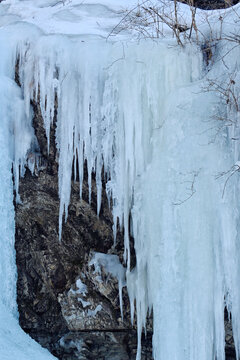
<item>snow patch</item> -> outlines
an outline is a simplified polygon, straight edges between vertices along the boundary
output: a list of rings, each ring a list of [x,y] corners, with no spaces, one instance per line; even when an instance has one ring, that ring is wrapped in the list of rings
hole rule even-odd
[[[101,265],[105,270],[105,271],[112,275],[114,277],[118,279],[119,293],[119,297],[121,314],[122,320],[123,318],[123,314],[122,293],[122,288],[127,285],[126,284],[125,275],[126,277],[126,270],[122,265],[119,260],[119,257],[116,255],[107,254],[99,253],[94,253],[94,254],[90,262],[89,261],[89,266],[95,265],[94,266],[95,270],[93,271],[96,272],[101,273]]]
[[[100,312],[102,310],[102,306],[101,305],[97,305],[97,306],[94,310],[88,309],[87,311],[87,315],[91,317],[95,317],[99,311]]]

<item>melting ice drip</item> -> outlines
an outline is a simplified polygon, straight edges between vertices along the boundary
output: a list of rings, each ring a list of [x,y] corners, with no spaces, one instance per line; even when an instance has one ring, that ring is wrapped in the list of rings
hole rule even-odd
[[[61,240],[62,218],[66,220],[70,197],[72,165],[76,179],[77,170],[80,181],[80,198],[82,194],[83,171],[85,159],[88,167],[89,201],[91,201],[91,173],[96,172],[98,214],[101,206],[102,178],[103,165],[107,184],[107,194],[112,203],[115,239],[118,222],[125,230],[125,258],[127,262],[127,280],[133,318],[135,300],[137,316],[139,341],[137,359],[141,357],[141,335],[148,313],[153,311],[154,325],[153,348],[155,360],[195,360],[224,359],[224,308],[226,304],[232,315],[236,349],[238,354],[240,349],[239,295],[238,286],[239,273],[238,218],[238,196],[236,179],[231,184],[231,189],[222,200],[222,180],[216,182],[215,174],[232,166],[233,156],[228,141],[228,134],[209,144],[208,130],[217,99],[215,94],[199,94],[201,71],[201,56],[193,45],[183,49],[168,46],[169,42],[155,43],[151,42],[115,44],[91,41],[87,42],[62,36],[45,36],[37,32],[32,39],[25,37],[26,41],[16,41],[17,47],[12,66],[18,56],[21,82],[23,89],[26,115],[24,121],[31,118],[30,99],[39,99],[49,145],[49,133],[54,113],[55,95],[58,99],[58,113],[56,139],[59,155],[59,194],[60,198],[59,235]],[[136,268],[130,273],[129,226],[134,237],[137,260]],[[20,164],[17,156],[15,168]]]

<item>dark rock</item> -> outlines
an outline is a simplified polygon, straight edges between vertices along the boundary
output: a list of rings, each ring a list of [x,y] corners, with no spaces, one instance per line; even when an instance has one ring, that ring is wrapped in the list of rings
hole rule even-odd
[[[211,0],[213,1],[205,0],[177,0],[180,2],[188,4],[191,4],[196,7],[201,9],[208,10],[212,10],[226,8],[235,5],[240,1],[238,0]]]

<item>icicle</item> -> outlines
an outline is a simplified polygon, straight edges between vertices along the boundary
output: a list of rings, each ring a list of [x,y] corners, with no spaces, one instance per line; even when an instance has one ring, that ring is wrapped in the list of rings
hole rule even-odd
[[[204,360],[224,358],[224,334],[223,313],[225,304],[232,313],[235,342],[238,355],[240,351],[240,295],[238,288],[240,268],[238,238],[239,208],[238,179],[231,177],[232,188],[222,197],[224,179],[215,180],[214,175],[239,162],[239,150],[237,146],[229,147],[229,138],[239,132],[237,128],[219,140],[209,143],[209,135],[206,127],[215,112],[214,104],[220,100],[215,93],[200,93],[201,56],[193,44],[182,49],[168,47],[168,42],[154,43],[147,41],[141,43],[112,44],[99,41],[84,42],[63,36],[45,36],[41,34],[37,42],[21,43],[18,50],[21,81],[23,85],[24,101],[18,93],[18,101],[10,111],[18,113],[12,125],[16,143],[12,148],[17,189],[19,172],[23,174],[26,162],[26,154],[33,137],[30,126],[31,113],[30,100],[39,98],[49,149],[50,131],[55,109],[55,96],[58,101],[58,114],[56,134],[56,141],[59,157],[59,240],[62,236],[62,222],[67,220],[71,191],[73,166],[75,181],[79,176],[80,198],[82,194],[85,161],[88,169],[89,203],[91,203],[92,175],[96,174],[97,198],[97,213],[100,214],[102,193],[102,169],[106,172],[108,201],[112,206],[114,244],[116,244],[118,227],[124,231],[124,257],[127,264],[128,288],[131,306],[131,318],[133,323],[135,301],[138,327],[138,347],[137,360],[141,358],[141,337],[149,311],[153,310],[154,323],[153,350],[155,360]],[[137,264],[135,269],[130,272],[130,253],[129,220],[131,214],[131,234],[134,238]],[[122,292],[123,280],[119,281],[119,297],[122,316]],[[234,114],[228,109],[228,116]],[[22,109],[25,100],[25,113]]]

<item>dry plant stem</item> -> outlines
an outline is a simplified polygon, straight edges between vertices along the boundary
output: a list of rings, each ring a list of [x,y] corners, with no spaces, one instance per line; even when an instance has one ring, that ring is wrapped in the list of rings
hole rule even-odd
[[[107,37],[107,39],[111,36],[113,36],[116,29],[118,29],[123,22],[124,24],[124,22],[131,14],[132,13],[133,13],[137,8],[139,12],[140,11],[139,8],[142,4],[143,5],[149,1],[150,0],[146,0],[142,2],[141,5],[139,4],[127,12],[126,14],[121,20],[111,31]],[[119,32],[122,30],[117,31]]]
[[[225,172],[223,172],[217,175],[216,178],[217,179],[226,175],[228,175],[226,181],[225,180],[222,196],[223,199],[226,189],[226,187],[229,181],[234,174],[240,171],[240,166],[236,164],[232,166],[231,169]]]
[[[240,108],[239,107],[239,97],[235,91],[235,87],[236,83],[234,79],[235,75],[233,74],[232,74],[228,82],[226,85],[211,79],[207,80],[209,85],[203,90],[207,92],[209,91],[213,91],[218,93],[225,99],[226,103],[230,108],[234,108],[236,112],[239,112]]]
[[[179,31],[178,16],[177,4],[177,0],[174,0],[174,6],[175,22],[175,34],[177,38],[178,44],[179,42],[182,46],[182,44],[179,38]]]
[[[143,10],[149,13],[151,12],[155,14],[157,16],[158,20],[158,25],[160,22],[166,25],[173,31],[175,36],[177,39],[179,45],[183,46],[183,44],[180,38],[180,28],[182,29],[185,27],[178,25],[180,24],[176,23],[176,18],[177,14],[175,14],[175,18],[174,22],[173,19],[168,15],[163,13],[162,15],[159,11],[159,10],[153,7],[148,7],[150,8],[143,7]]]
[[[199,41],[198,40],[198,30],[196,24],[196,19],[195,21],[196,15],[196,9],[193,4],[194,3],[193,0],[189,0],[188,4],[190,7],[192,18],[190,30],[189,35],[189,39],[191,39],[192,34],[192,30],[193,28],[196,34],[196,39],[197,45]]]
[[[156,7],[155,3],[153,4],[150,0],[146,0],[136,6],[132,9],[126,13],[119,23],[114,27],[110,33],[107,38],[114,35],[120,32],[125,29],[133,29],[145,38],[159,38],[160,35],[164,37],[163,31],[160,30],[161,23],[167,25],[173,32],[176,38],[179,45],[183,46],[182,39],[181,41],[180,33],[189,29],[185,24],[180,24],[179,19],[177,0],[174,0],[174,6],[173,13],[169,12],[169,3],[163,0],[158,1],[160,7]],[[166,7],[168,11],[165,12]]]
[[[187,191],[189,191],[189,193],[187,197],[182,200],[176,201],[178,202],[173,203],[173,205],[178,206],[183,204],[187,201],[196,193],[195,184],[197,178],[199,174],[200,170],[196,171],[193,171],[191,174],[193,175],[193,179],[189,181],[185,181],[185,183],[190,183],[190,188],[186,188]]]

